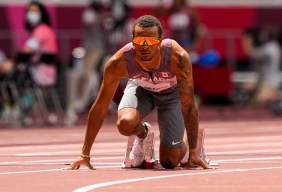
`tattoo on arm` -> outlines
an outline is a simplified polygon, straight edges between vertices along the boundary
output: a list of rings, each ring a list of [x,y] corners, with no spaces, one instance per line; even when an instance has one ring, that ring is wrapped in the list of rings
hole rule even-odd
[[[189,148],[194,150],[197,146],[198,128],[198,112],[195,104],[194,97],[194,90],[192,72],[192,67],[188,57],[184,56],[181,56],[179,60],[180,61],[177,65],[180,72],[180,74],[178,80],[178,84],[182,105],[182,111],[184,119],[186,129],[188,136]]]

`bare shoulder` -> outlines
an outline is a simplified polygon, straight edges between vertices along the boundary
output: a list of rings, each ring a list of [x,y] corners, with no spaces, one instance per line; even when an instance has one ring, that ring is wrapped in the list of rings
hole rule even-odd
[[[115,54],[110,57],[105,66],[105,72],[104,70],[105,75],[109,74],[110,76],[119,78],[123,77],[127,77],[127,69],[125,61],[123,48],[122,48],[115,53]]]
[[[171,69],[173,73],[177,75],[177,74],[182,73],[183,73],[183,69],[186,73],[191,67],[191,63],[189,55],[186,50],[179,45],[175,40],[172,40],[172,47],[171,64]]]

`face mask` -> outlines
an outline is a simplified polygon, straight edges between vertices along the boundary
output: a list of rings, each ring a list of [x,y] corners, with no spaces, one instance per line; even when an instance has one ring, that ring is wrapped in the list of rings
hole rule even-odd
[[[26,18],[29,24],[31,24],[33,26],[37,25],[40,21],[41,17],[40,13],[32,11],[29,11],[26,16]]]

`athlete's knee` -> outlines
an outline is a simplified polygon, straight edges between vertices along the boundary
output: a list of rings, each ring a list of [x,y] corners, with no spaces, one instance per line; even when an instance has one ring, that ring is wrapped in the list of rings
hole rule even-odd
[[[169,157],[168,158],[164,158],[160,159],[160,162],[162,166],[166,169],[174,169],[178,164],[179,163],[177,158],[173,158]]]
[[[160,147],[160,162],[163,167],[167,169],[172,169],[179,165],[180,160],[179,159],[181,150],[177,148],[166,147],[166,146],[161,144]]]
[[[120,116],[118,119],[116,124],[117,124],[118,129],[121,134],[125,136],[129,136],[133,134],[132,133],[134,129],[135,125],[135,121],[131,118],[127,116]]]

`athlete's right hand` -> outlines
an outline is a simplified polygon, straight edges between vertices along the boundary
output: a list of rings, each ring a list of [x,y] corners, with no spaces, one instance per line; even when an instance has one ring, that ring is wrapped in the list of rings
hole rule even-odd
[[[68,167],[62,169],[65,170],[76,170],[80,168],[80,166],[84,165],[85,166],[89,168],[91,170],[95,170],[95,168],[91,165],[90,161],[90,157],[83,157],[79,156],[77,160],[73,161],[75,162]]]

